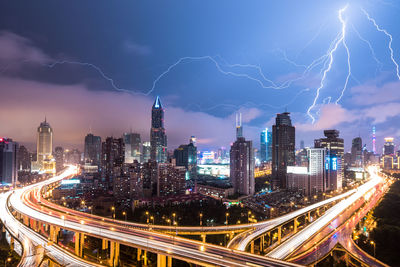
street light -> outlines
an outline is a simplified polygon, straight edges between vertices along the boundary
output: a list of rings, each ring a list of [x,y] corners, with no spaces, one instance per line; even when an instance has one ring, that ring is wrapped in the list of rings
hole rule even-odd
[[[125,221],[127,221],[127,215],[125,211],[123,211],[122,214],[125,218]]]
[[[247,222],[249,223],[249,217],[251,213],[250,209],[247,214],[247,220],[248,218]]]
[[[113,212],[113,219],[115,219],[115,207],[113,206],[112,205],[111,209]]]
[[[376,256],[376,245],[374,241],[370,241],[370,244],[373,245],[374,251],[374,259]]]
[[[176,213],[174,213],[172,214],[173,218],[173,224],[175,224],[175,221]]]
[[[202,221],[203,213],[200,213],[199,216],[200,217],[199,222],[200,226],[202,226]]]
[[[228,212],[224,215],[226,215],[226,219],[225,224],[228,225],[228,221],[229,213]]]
[[[147,217],[147,224],[149,224],[149,213],[147,210],[145,213]]]
[[[4,267],[5,266],[6,267],[7,263],[7,262],[11,262],[12,258],[10,257],[8,257],[5,261]]]

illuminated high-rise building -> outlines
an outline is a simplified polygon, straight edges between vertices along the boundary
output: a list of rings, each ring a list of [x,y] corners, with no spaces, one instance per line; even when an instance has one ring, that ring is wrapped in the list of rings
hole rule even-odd
[[[385,141],[383,149],[383,154],[386,155],[394,155],[395,151],[394,138],[390,137],[387,137],[384,139]]]
[[[84,152],[84,162],[89,164],[98,166],[99,168],[101,165],[101,159],[102,147],[101,138],[100,136],[96,136],[91,133],[90,133],[85,136]]]
[[[125,163],[133,163],[136,159],[136,161],[141,162],[141,138],[139,133],[135,133],[129,132],[131,133],[125,133],[123,137],[124,141],[125,149]]]
[[[62,147],[58,146],[56,148],[55,146],[54,156],[56,163],[56,172],[58,172],[62,170],[64,166],[64,149]]]
[[[164,113],[159,96],[157,96],[154,103],[152,107],[151,134],[150,132],[151,154],[151,159],[159,163],[163,163],[167,161],[167,137],[164,126]]]
[[[0,138],[0,183],[5,184],[10,184],[14,187],[18,179],[17,164],[17,158],[18,144],[11,139],[7,138]]]
[[[283,112],[285,113],[277,114],[276,121],[272,128],[272,175],[274,186],[279,186],[282,188],[286,188],[287,185],[286,180],[286,170],[287,166],[294,166],[295,162],[295,128],[292,124],[291,119],[288,112]]]
[[[357,137],[352,140],[351,157],[351,162],[353,166],[358,167],[362,167],[363,165],[363,151],[362,141],[361,137]]]
[[[240,113],[238,114],[236,114],[236,138],[243,137],[242,119],[242,114]]]
[[[376,153],[376,128],[377,127],[373,126],[372,131],[372,150],[375,155]]]
[[[37,162],[39,167],[42,168],[43,166],[43,161],[47,159],[51,159],[52,157],[53,132],[52,128],[50,126],[45,117],[45,121],[41,123],[37,130]]]
[[[255,190],[254,169],[255,162],[254,161],[254,152],[252,144],[252,141],[246,141],[244,137],[238,136],[236,141],[232,145],[230,151],[230,180],[236,193],[247,195],[253,195]]]
[[[151,146],[150,142],[144,142],[142,146],[142,153],[141,162],[144,163],[151,159]]]
[[[176,161],[176,166],[183,166],[186,168],[187,172],[187,179],[190,179],[195,180],[197,175],[197,149],[195,145],[195,138],[192,136],[189,144],[181,145],[176,149],[174,151],[174,157]]]
[[[260,158],[261,162],[267,162],[272,160],[272,132],[267,129],[269,128],[267,128],[261,132],[260,137]]]
[[[344,140],[341,138],[339,138],[339,133],[341,133],[337,130],[324,130],[324,132],[325,138],[322,138],[314,140],[314,144],[315,148],[326,148],[331,151],[329,153],[334,154],[340,157],[343,157],[344,153]]]

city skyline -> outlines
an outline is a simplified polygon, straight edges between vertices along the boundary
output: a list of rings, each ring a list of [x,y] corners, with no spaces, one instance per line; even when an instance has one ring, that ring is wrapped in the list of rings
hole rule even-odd
[[[109,7],[104,1],[98,4],[99,11],[110,10],[111,19],[105,25],[95,13],[84,15],[68,4],[62,4],[65,12],[76,12],[77,22],[98,23],[100,27],[116,29],[99,34],[90,32],[85,28],[74,28],[57,18],[58,11],[47,15],[52,21],[51,25],[36,20],[32,14],[19,13],[18,3],[3,3],[0,31],[0,93],[7,96],[0,100],[0,121],[4,121],[0,127],[3,136],[8,136],[32,148],[34,144],[33,130],[46,115],[54,130],[54,145],[83,148],[82,138],[91,130],[102,137],[118,136],[132,128],[147,141],[150,113],[148,109],[156,95],[160,95],[166,108],[165,113],[169,150],[173,150],[189,137],[195,135],[200,149],[214,149],[221,146],[228,147],[236,137],[231,130],[235,123],[235,115],[238,111],[243,114],[244,136],[258,147],[260,130],[271,127],[275,115],[287,109],[291,114],[298,134],[296,148],[303,139],[308,147],[326,129],[338,129],[345,140],[346,151],[350,149],[352,139],[360,134],[368,149],[372,151],[372,127],[376,125],[376,143],[378,153],[382,149],[385,137],[392,136],[397,139],[400,134],[395,122],[400,112],[400,103],[396,93],[399,86],[395,66],[390,58],[387,35],[375,29],[373,24],[364,13],[363,8],[384,29],[393,35],[392,47],[394,61],[399,58],[398,29],[391,24],[399,7],[373,1],[361,4],[352,2],[342,14],[347,23],[348,46],[351,50],[352,74],[342,100],[337,106],[330,97],[338,98],[337,88],[342,87],[347,74],[338,71],[346,66],[343,45],[339,46],[319,102],[321,113],[313,125],[307,113],[321,78],[317,69],[305,79],[288,88],[277,90],[265,88],[252,79],[223,74],[206,55],[212,55],[224,72],[242,73],[260,79],[254,66],[260,66],[265,76],[279,83],[298,76],[303,70],[300,65],[308,64],[324,53],[341,29],[338,11],[348,3],[323,4],[306,1],[301,6],[292,3],[293,8],[290,12],[285,9],[288,3],[255,3],[253,7],[235,4],[223,23],[227,31],[220,37],[216,35],[218,29],[212,27],[223,7],[222,3],[214,3],[209,22],[186,4],[174,10],[171,17],[157,8],[163,26],[141,14],[127,17],[127,12],[135,12],[137,6],[148,12],[151,8],[149,4],[129,4]],[[183,37],[177,36],[175,32],[168,31],[177,47],[169,45],[162,46],[170,37],[160,32],[168,26],[176,27]],[[233,22],[243,8],[243,17],[254,13],[254,18],[241,25]],[[141,23],[161,39],[160,43],[140,28]],[[30,9],[43,16],[47,10],[33,4]],[[214,45],[195,42],[207,37],[215,39]],[[145,95],[117,91],[114,87],[127,89],[131,92],[152,93]],[[65,30],[69,38],[67,47],[62,31],[54,31],[55,27]],[[113,39],[113,44],[94,47],[93,42],[101,43]],[[184,57],[188,57],[161,77],[173,64]],[[195,17],[194,21],[181,15],[184,10]],[[14,24],[13,14],[21,20],[20,24]],[[374,51],[372,55],[367,43],[360,38],[369,41]],[[204,3],[199,10],[211,7],[211,3]],[[22,105],[29,109],[29,113],[17,108]],[[78,7],[83,10],[90,8],[88,4]],[[195,36],[189,26],[198,30]],[[243,34],[239,39],[236,35],[236,30]],[[114,81],[105,79],[102,73]],[[261,24],[272,27],[257,27]],[[293,29],[298,33],[293,37]],[[115,52],[110,56],[110,48]],[[273,109],[269,105],[279,105]]]

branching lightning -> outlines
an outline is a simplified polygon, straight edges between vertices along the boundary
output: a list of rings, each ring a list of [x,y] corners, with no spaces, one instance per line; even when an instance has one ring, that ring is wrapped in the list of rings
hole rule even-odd
[[[375,19],[373,19],[365,9],[361,9],[366,16],[369,21],[372,22],[375,27],[377,31],[382,32],[389,38],[388,48],[390,51],[390,56],[391,60],[394,64],[396,68],[396,74],[398,79],[400,80],[400,76],[399,65],[396,61],[394,57],[394,52],[392,46],[393,38],[391,34],[381,27],[376,23]]]
[[[334,54],[337,50],[340,44],[342,43],[346,49],[347,54],[348,56],[349,72],[346,78],[346,81],[342,91],[342,95],[344,90],[345,90],[347,86],[348,80],[351,74],[351,68],[349,63],[350,61],[349,51],[346,43],[345,42],[346,23],[343,19],[342,15],[345,10],[346,12],[346,10],[348,6],[347,4],[344,8],[340,9],[338,13],[338,17],[342,25],[342,29],[341,33],[338,38],[335,39],[333,43],[333,48],[332,45],[326,54],[329,59],[327,65],[327,67],[323,70],[320,85],[317,89],[316,91],[316,95],[312,104],[308,109],[307,112],[311,119],[313,124],[315,122],[315,118],[311,113],[312,109],[315,107],[320,94],[321,89],[325,86],[325,82],[327,75],[331,69],[334,59]]]

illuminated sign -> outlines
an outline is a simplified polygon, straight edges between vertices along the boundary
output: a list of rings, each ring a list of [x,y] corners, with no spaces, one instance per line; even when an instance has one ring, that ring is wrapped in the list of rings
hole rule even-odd
[[[75,184],[79,184],[80,182],[80,180],[76,179],[70,179],[68,180],[64,180],[60,183],[63,185]]]
[[[328,170],[330,169],[330,158],[328,155],[325,159],[325,169]]]
[[[287,173],[298,174],[308,174],[308,169],[307,167],[291,166],[287,166]]]
[[[332,170],[336,171],[337,169],[337,159],[338,158],[334,157],[332,159]]]

